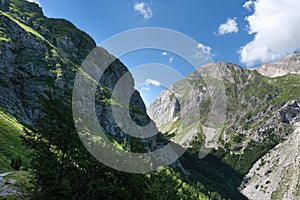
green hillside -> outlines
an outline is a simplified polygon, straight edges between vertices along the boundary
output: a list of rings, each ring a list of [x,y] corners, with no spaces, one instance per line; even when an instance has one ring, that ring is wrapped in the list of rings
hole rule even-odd
[[[11,164],[13,162],[21,159],[22,168],[23,167],[27,168],[28,164],[28,160],[26,157],[26,151],[23,145],[22,144],[21,134],[23,134],[23,128],[24,128],[16,119],[11,116],[0,110],[0,173],[2,173],[14,170]]]

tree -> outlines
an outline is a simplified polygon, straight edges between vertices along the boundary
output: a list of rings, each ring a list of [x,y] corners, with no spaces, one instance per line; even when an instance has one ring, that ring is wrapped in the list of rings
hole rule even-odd
[[[35,175],[35,191],[32,198],[41,199],[132,199],[141,199],[145,188],[144,175],[140,174],[130,174],[117,171],[105,166],[93,157],[90,154],[85,148],[79,138],[73,120],[71,107],[62,103],[61,98],[54,98],[52,94],[45,98],[41,98],[43,109],[37,121],[33,131],[25,130],[26,136],[23,138],[26,144],[32,151],[32,158],[31,167]]]
[[[20,155],[16,156],[16,157],[12,159],[10,166],[14,169],[16,170],[20,170],[21,167],[23,162],[21,156]]]
[[[35,124],[34,131],[25,130],[26,136],[24,139],[26,144],[33,150],[31,167],[33,168],[36,179],[36,192],[39,192],[39,195],[43,195],[48,198],[51,197],[56,198],[57,195],[64,197],[70,190],[70,179],[68,179],[69,168],[75,163],[70,160],[72,158],[71,153],[74,153],[73,148],[76,148],[76,143],[79,143],[77,134],[73,125],[72,117],[70,108],[62,103],[60,99],[54,99],[49,93],[47,98],[41,98],[43,108],[41,113]]]

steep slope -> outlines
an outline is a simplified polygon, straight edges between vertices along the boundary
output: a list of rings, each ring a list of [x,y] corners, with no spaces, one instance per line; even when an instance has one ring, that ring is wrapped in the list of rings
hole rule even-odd
[[[12,168],[15,167],[28,167],[29,165],[28,160],[26,157],[28,153],[29,152],[26,153],[24,145],[23,146],[20,136],[25,133],[23,133],[23,126],[15,119],[11,116],[7,114],[2,111],[0,111],[0,173],[16,170]],[[16,163],[18,166],[11,165],[17,160],[18,158],[20,163]]]
[[[1,107],[5,107],[6,111],[16,116],[23,124],[32,125],[39,114],[41,106],[38,96],[45,96],[45,91],[53,93],[57,96],[61,96],[64,94],[59,94],[63,88],[67,88],[71,89],[76,69],[80,66],[80,62],[74,62],[71,55],[81,56],[81,60],[86,56],[88,51],[94,48],[95,44],[92,39],[88,37],[76,28],[70,23],[63,20],[54,21],[43,17],[41,9],[35,4],[24,1],[2,1],[2,7],[0,15],[2,40],[1,41],[1,59],[0,63],[1,69],[0,73],[1,77],[0,92],[6,95],[1,95]],[[78,44],[85,44],[89,47],[84,51],[85,55],[76,54],[80,50],[80,46],[75,46],[72,41],[76,39]],[[59,32],[52,28],[53,23],[61,27],[65,27],[64,32],[57,35]],[[67,51],[67,49],[74,52],[68,54],[62,53],[62,50]],[[39,25],[39,30],[30,24]],[[66,38],[69,38],[70,42],[65,42]],[[42,26],[43,30],[39,32]]]
[[[41,98],[47,98],[49,95],[56,99],[60,99],[65,104],[71,104],[71,94],[75,76],[79,69],[82,62],[91,50],[95,48],[95,42],[85,33],[77,29],[74,25],[67,21],[62,19],[51,19],[44,17],[41,8],[36,4],[20,0],[2,1],[0,16],[1,29],[0,54],[1,55],[0,64],[1,68],[0,73],[1,78],[0,85],[0,105],[9,113],[17,117],[20,122],[28,126],[33,126],[38,118],[41,117]],[[120,137],[120,131],[111,119],[110,106],[111,91],[119,78],[129,70],[117,59],[111,65],[104,75],[99,86],[97,104],[98,117],[102,116],[100,123],[104,127],[106,132],[116,134]],[[145,106],[138,92],[136,92],[132,98],[133,105],[143,112],[139,113],[134,113],[136,121],[140,120],[147,123],[149,121],[145,114]],[[98,48],[104,63],[109,60],[114,60],[104,49]]]
[[[190,150],[180,159],[182,165],[190,174],[191,179],[201,181],[205,185],[232,199],[238,199],[243,197],[233,196],[238,193],[233,189],[239,186],[243,177],[251,168],[254,172],[256,169],[252,167],[255,162],[276,146],[284,141],[294,141],[293,136],[294,124],[300,121],[300,114],[299,105],[300,95],[299,91],[300,83],[300,76],[293,74],[272,78],[264,76],[255,71],[245,69],[233,64],[221,62],[198,68],[197,71],[189,75],[186,79],[193,87],[193,93],[185,91],[185,88],[180,87],[181,81],[172,85],[170,88],[162,92],[153,104],[149,106],[147,111],[152,119],[159,125],[159,129],[172,139],[178,141],[181,145],[186,145],[182,138],[194,139],[189,144]],[[215,135],[216,128],[208,126],[208,113],[211,108],[211,100],[207,91],[205,82],[201,74],[208,72],[214,77],[216,77],[224,83],[227,102],[226,120],[220,135]],[[288,57],[279,62],[280,65],[293,69],[295,63],[300,62],[297,54]],[[206,170],[206,176],[218,179],[219,187],[215,187],[215,183],[209,183],[200,173],[212,164],[221,170]],[[184,119],[190,119],[191,124],[201,124],[196,128],[187,132],[182,125],[181,117],[184,112],[184,116],[189,115]],[[203,143],[208,148],[213,149],[207,157],[201,160],[195,155]],[[200,108],[200,119],[193,119],[193,111]],[[252,191],[246,190],[254,185],[245,188],[244,193],[249,198],[257,191]],[[227,167],[222,165],[225,163],[235,170],[229,175],[225,172]],[[227,194],[217,189],[221,187],[232,192]],[[278,165],[278,170],[284,173],[285,169]],[[223,177],[225,173],[228,179],[222,179],[216,177],[220,176]],[[291,155],[293,147],[286,151]],[[254,180],[263,182],[263,177]],[[272,182],[269,186],[273,188]],[[280,192],[275,189],[273,192]],[[247,177],[251,179],[254,177]]]
[[[79,69],[82,62],[91,50],[95,48],[95,42],[85,33],[79,30],[71,23],[62,19],[50,19],[44,16],[40,7],[36,4],[23,0],[1,0],[0,5],[0,107],[4,112],[0,111],[0,124],[1,142],[6,143],[1,147],[0,162],[0,172],[11,171],[10,162],[16,155],[26,153],[20,144],[21,140],[19,135],[24,133],[21,129],[25,126],[23,141],[30,152],[28,159],[30,161],[29,172],[32,176],[31,182],[34,186],[34,191],[26,179],[23,184],[30,186],[28,193],[31,199],[162,199],[181,199],[185,198],[194,199],[208,199],[206,190],[200,190],[181,176],[176,170],[170,167],[146,174],[133,174],[125,173],[109,168],[94,158],[83,145],[80,140],[73,121],[71,102],[73,85],[76,73],[80,73],[86,78],[95,82],[99,82],[96,94],[91,94],[96,97],[96,104],[95,108],[99,123],[104,129],[105,133],[116,147],[133,152],[145,152],[151,150],[161,144],[165,144],[165,140],[161,137],[142,140],[131,136],[121,130],[113,119],[112,106],[117,106],[129,108],[131,117],[136,124],[143,125],[148,124],[150,120],[146,113],[145,106],[138,92],[136,90],[130,100],[130,105],[123,105],[111,93],[117,81],[129,70],[119,61],[102,48],[96,48],[100,59],[97,66],[101,68],[101,64],[114,60],[106,70],[101,80],[95,80],[85,71]],[[6,196],[17,193],[10,191],[17,189],[4,186],[0,192],[4,198],[20,199],[26,196]],[[23,172],[17,172],[4,177],[5,181],[17,180],[16,185],[23,186],[14,176],[23,177]],[[97,144],[99,138],[89,138],[89,145]],[[134,91],[133,85],[129,84],[127,90]],[[129,75],[129,82],[133,83],[133,79]],[[22,167],[26,167],[24,162]]]
[[[267,124],[270,127],[267,129],[282,128],[281,133],[277,133],[280,138],[284,137],[284,133],[288,131],[288,123],[281,119],[277,119],[282,123],[271,122],[272,117],[276,115],[276,110],[284,103],[289,100],[299,100],[299,93],[296,89],[299,84],[299,77],[295,75],[290,75],[273,79],[262,76],[255,71],[247,70],[230,63],[221,63],[211,64],[198,68],[198,72],[190,74],[186,79],[193,87],[193,95],[187,93],[184,87],[181,87],[181,82],[175,83],[168,89],[162,92],[154,103],[150,105],[147,111],[149,115],[158,125],[162,132],[173,133],[176,129],[177,135],[181,125],[177,123],[180,121],[181,112],[193,113],[195,109],[200,109],[200,122],[205,129],[211,102],[209,92],[206,87],[205,80],[200,76],[194,74],[201,74],[205,70],[212,74],[215,73],[218,78],[223,82],[227,100],[226,110],[226,125],[222,137],[222,141],[230,145],[232,149],[239,146],[244,147],[251,139],[258,142],[264,140],[262,132]],[[189,118],[191,123],[199,122],[199,119],[195,119]],[[234,140],[239,141],[241,142],[234,142]]]
[[[275,199],[300,199],[300,176],[299,171],[300,167],[299,165],[300,161],[299,150],[300,152],[299,139],[300,130],[299,123],[294,123],[295,130],[286,141],[278,145],[273,149],[257,161],[253,166],[249,172],[245,177],[242,187],[242,193],[246,195],[250,199],[256,200]]]
[[[219,63],[202,68],[192,74],[184,81],[179,82],[160,95],[160,99],[151,106],[149,113],[164,132],[168,132],[168,137],[183,145],[191,147],[181,160],[185,173],[182,177],[172,167],[144,175],[135,175],[118,172],[104,166],[93,158],[83,147],[79,140],[72,120],[71,109],[71,94],[76,72],[88,75],[78,68],[87,55],[95,46],[95,42],[86,34],[66,20],[45,18],[39,5],[22,0],[2,0],[0,4],[0,95],[0,106],[4,111],[0,114],[3,118],[4,136],[4,141],[10,140],[19,147],[20,138],[18,138],[21,125],[33,130],[25,131],[29,138],[27,142],[34,152],[31,166],[34,172],[37,191],[34,195],[38,199],[50,198],[55,199],[137,199],[206,199],[211,198],[246,199],[237,189],[242,178],[257,160],[280,142],[292,137],[293,124],[299,121],[299,89],[300,80],[297,74],[274,78],[267,78],[254,71],[246,70],[230,63]],[[129,136],[120,129],[113,119],[110,105],[121,106],[119,101],[111,96],[114,86],[121,76],[129,71],[119,60],[115,60],[106,71],[99,84],[96,95],[96,109],[99,122],[114,143],[122,148],[134,151],[145,151],[155,147],[164,138],[153,138],[141,140]],[[218,93],[213,87],[208,89],[201,75],[214,72],[214,83],[224,82],[227,98],[227,118],[224,124],[211,123],[208,110],[219,105],[212,105],[209,92]],[[145,106],[138,92],[134,92],[129,105],[131,117],[138,124],[143,125],[148,124],[150,120],[145,111]],[[10,170],[9,163],[14,155],[21,154],[23,150],[21,146],[15,151],[4,146],[5,150],[0,159],[4,161],[1,170]],[[204,141],[206,147],[217,149],[199,162],[197,151]],[[101,64],[115,58],[102,48],[98,48]],[[11,113],[19,122],[13,121],[14,125],[10,127],[10,116],[5,113]],[[133,91],[133,85],[129,83],[129,89]],[[198,98],[190,99],[192,93]],[[219,130],[222,135],[213,135]],[[196,112],[199,107],[201,115]],[[129,82],[133,82],[131,76]]]

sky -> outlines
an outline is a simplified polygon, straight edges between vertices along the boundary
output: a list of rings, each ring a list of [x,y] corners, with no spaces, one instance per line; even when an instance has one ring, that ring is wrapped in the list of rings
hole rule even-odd
[[[118,33],[136,28],[151,27],[159,27],[174,30],[189,36],[198,42],[198,47],[209,54],[214,62],[219,61],[232,62],[244,67],[255,67],[267,62],[275,61],[288,54],[300,50],[300,38],[299,34],[300,22],[300,0],[191,0],[186,1],[162,0],[112,0],[108,1],[98,0],[75,1],[71,0],[27,0],[39,3],[47,17],[64,18],[70,21],[82,30],[88,33],[99,44]],[[150,63],[159,63],[177,71],[184,77],[193,71],[193,67],[181,57],[170,52],[156,49],[148,49],[131,52],[119,58],[129,69],[134,70],[138,66]],[[153,101],[161,90],[167,88],[172,83],[162,84],[159,78],[163,79],[167,74],[157,72],[161,76],[156,78],[144,76],[144,83],[138,88],[147,106]]]

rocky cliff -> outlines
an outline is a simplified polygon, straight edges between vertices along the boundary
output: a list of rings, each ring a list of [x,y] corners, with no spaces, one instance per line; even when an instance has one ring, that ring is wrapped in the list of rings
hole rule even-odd
[[[279,144],[255,163],[249,172],[244,178],[242,186],[242,193],[250,199],[256,200],[273,199],[287,199],[285,200],[299,199],[300,197],[299,189],[300,181],[299,167],[300,160],[299,153],[300,149],[299,142],[299,133],[300,135],[299,123],[294,124],[295,131],[289,136],[287,140]]]
[[[269,199],[274,198],[295,199],[298,194],[299,187],[298,182],[298,171],[291,160],[298,159],[296,155],[290,160],[287,155],[295,155],[299,150],[296,138],[298,134],[297,124],[300,120],[300,112],[299,105],[300,95],[298,89],[300,85],[300,77],[298,71],[300,59],[298,54],[293,54],[277,62],[264,65],[256,70],[249,70],[230,63],[219,62],[198,68],[196,72],[191,73],[185,80],[192,84],[193,93],[184,88],[180,87],[182,80],[161,93],[156,100],[147,110],[150,116],[165,134],[184,146],[187,139],[195,141],[188,144],[191,149],[199,148],[199,143],[204,143],[207,148],[214,148],[212,155],[221,155],[221,159],[243,175],[250,171],[245,178],[248,182],[243,185],[243,194],[251,199]],[[207,121],[209,111],[211,113],[212,103],[209,93],[202,75],[208,72],[212,76],[223,82],[226,95],[226,119],[220,134],[216,134],[217,128],[209,125]],[[189,119],[192,124],[200,124],[199,127],[185,131],[181,117],[188,115],[184,119]],[[196,119],[192,118],[194,110],[200,108],[201,115]],[[285,188],[285,184],[292,184],[292,188]],[[282,177],[287,173],[291,175],[288,177]],[[183,162],[183,167],[188,166]]]
[[[262,65],[261,67],[255,68],[253,69],[259,72],[261,74],[265,76],[271,77],[275,77],[282,76],[288,74],[300,74],[300,53],[294,53],[294,54],[286,56],[279,61],[274,62]]]
[[[251,139],[255,141],[264,141],[262,131],[277,129],[282,131],[278,135],[282,138],[288,129],[286,126],[291,123],[278,114],[278,109],[289,100],[298,99],[296,85],[298,85],[299,76],[292,76],[280,77],[273,79],[265,77],[254,71],[244,69],[234,64],[221,62],[198,68],[197,72],[191,73],[185,80],[189,82],[192,86],[192,92],[188,93],[186,89],[180,86],[182,81],[174,84],[168,89],[162,92],[154,103],[150,105],[147,111],[150,117],[155,121],[162,131],[171,133],[176,130],[181,129],[178,122],[182,112],[186,112],[188,116],[192,116],[188,113],[193,113],[195,109],[199,109],[201,114],[197,120],[190,117],[189,120],[195,122],[199,120],[205,125],[209,112],[211,112],[211,103],[209,91],[206,86],[205,79],[201,78],[201,74],[207,73],[223,82],[226,95],[226,123],[225,130],[222,134],[222,139],[226,143],[232,140],[243,140],[243,143],[239,142],[230,142],[233,146],[245,146]],[[241,139],[235,139],[232,137],[238,137]]]
[[[140,126],[148,125],[151,121],[146,112],[146,108],[138,92],[134,90],[133,80],[127,68],[117,59],[101,47],[96,48],[97,58],[96,67],[105,71],[100,80],[93,79],[93,71],[85,71],[80,68],[83,61],[96,46],[92,38],[69,22],[63,19],[52,19],[44,16],[42,10],[37,4],[22,0],[0,0],[0,129],[1,137],[0,158],[0,173],[14,170],[11,165],[18,169],[26,170],[30,168],[29,172],[12,173],[10,177],[6,177],[11,183],[2,184],[2,176],[7,174],[1,174],[0,193],[0,198],[27,199],[30,195],[30,199],[139,199],[147,198],[158,199],[162,196],[167,196],[171,199],[180,199],[184,196],[188,196],[194,199],[205,198],[205,194],[186,183],[174,169],[170,168],[147,174],[130,174],[111,169],[92,157],[79,139],[72,116],[72,93],[75,77],[77,73],[97,84],[97,92],[88,96],[81,96],[83,105],[88,98],[95,97],[95,109],[98,122],[103,128],[106,135],[113,145],[119,150],[127,150],[133,152],[145,153],[165,144],[165,140],[159,135],[152,138],[141,139],[136,137],[132,137],[120,128],[114,119],[112,112],[113,107],[125,108],[134,122]],[[127,78],[128,84],[124,84],[125,90],[133,92],[128,103],[114,97],[113,90],[117,82],[125,74],[129,74]],[[99,137],[92,137],[88,136],[88,143],[93,145],[101,143]],[[169,195],[164,192],[167,184]],[[107,159],[118,161],[114,156]],[[133,160],[127,160],[134,165]],[[103,156],[108,155],[100,151]],[[161,177],[165,178],[165,185]]]
[[[52,19],[44,16],[42,10],[37,4],[28,2],[23,0],[2,0],[0,7],[0,58],[0,106],[7,112],[17,117],[20,122],[27,126],[34,126],[37,118],[41,117],[42,103],[41,98],[50,98],[60,99],[63,104],[71,105],[71,96],[76,73],[79,72],[80,66],[90,51],[96,47],[94,40],[84,32],[78,29],[71,23],[63,19]],[[128,70],[121,62],[112,56],[104,49],[98,48],[98,53],[101,55],[102,63],[113,62],[106,71],[100,82],[97,92],[97,103],[96,110],[100,123],[107,133],[110,133],[121,141],[124,134],[113,121],[110,107],[112,103],[112,90],[117,82]],[[131,111],[132,118],[138,123],[143,124],[149,123],[149,119],[145,113],[145,106],[137,90],[131,98],[132,107],[142,112],[135,112]],[[131,76],[129,82],[134,82]],[[129,84],[128,86],[133,88],[134,86]]]
[[[293,54],[278,62],[267,64],[256,70],[248,70],[231,63],[220,62],[202,67],[160,94],[157,99],[148,109],[149,116],[154,120],[166,137],[190,149],[180,160],[182,165],[181,170],[187,180],[193,181],[194,195],[199,191],[216,198],[213,192],[217,191],[219,198],[236,199],[243,199],[237,188],[245,177],[240,189],[244,195],[251,199],[266,199],[275,198],[295,199],[299,196],[298,141],[300,114],[299,102],[300,98],[299,88],[300,84],[299,70],[300,54]],[[7,119],[13,118],[8,113],[16,117],[18,129],[16,135],[25,127],[34,128],[38,119],[43,117],[46,107],[41,100],[58,99],[60,103],[70,108],[73,86],[76,73],[87,73],[80,70],[80,66],[90,51],[96,47],[95,42],[85,33],[78,29],[71,23],[62,19],[51,19],[44,16],[40,7],[36,4],[21,0],[0,0],[0,98],[1,126],[5,126]],[[133,143],[115,122],[111,110],[112,106],[122,106],[119,100],[113,97],[112,91],[119,78],[128,72],[127,68],[104,49],[98,47],[99,67],[108,62],[112,62],[99,82],[96,97],[96,108],[98,120],[105,132],[118,142],[124,144]],[[85,160],[76,154],[77,158],[83,160],[79,169],[70,155],[69,168],[90,177],[92,181],[88,182],[94,190],[99,188],[96,181],[108,180],[116,181],[108,190],[107,198],[112,196],[110,189],[116,186],[121,190],[127,190],[120,186],[133,177],[132,184],[136,181],[135,177],[116,173],[99,166],[91,160],[89,166],[98,166],[98,171],[86,167]],[[136,90],[130,100],[130,105],[124,105],[130,109],[131,118],[138,124],[145,125],[150,122],[145,106],[138,92]],[[151,138],[136,142],[135,145],[142,143],[143,150],[158,147],[161,140]],[[197,153],[202,144],[212,151],[204,160],[200,160]],[[9,146],[5,155],[0,157],[0,161],[10,162],[12,154]],[[133,78],[129,76],[128,90],[133,91]],[[172,175],[170,180],[176,180],[176,185],[186,183]],[[9,163],[1,164],[5,170],[9,170]],[[13,129],[9,126],[0,133],[5,133]],[[152,193],[156,193],[158,185],[154,184]],[[16,138],[9,134],[2,138]],[[149,187],[149,179],[142,183]],[[224,95],[215,95],[224,90]],[[73,181],[86,176],[71,179]],[[120,175],[121,179],[112,179]],[[96,178],[101,171],[101,178]],[[166,186],[172,181],[167,180]],[[21,145],[19,139],[16,144]],[[175,167],[181,166],[178,162]],[[222,114],[224,110],[226,118]],[[89,174],[91,169],[94,173]],[[99,194],[103,194],[102,189]]]

